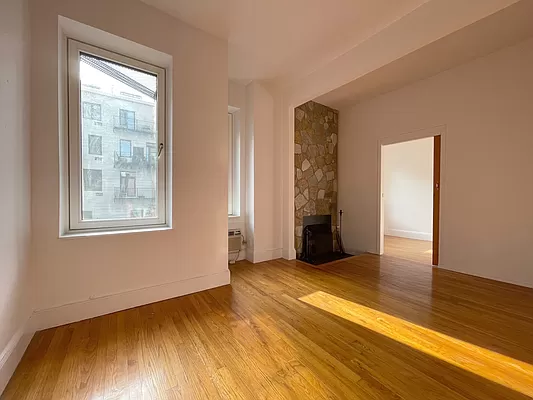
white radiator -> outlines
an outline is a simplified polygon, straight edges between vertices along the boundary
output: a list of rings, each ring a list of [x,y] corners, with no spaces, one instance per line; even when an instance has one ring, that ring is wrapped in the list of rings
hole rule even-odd
[[[242,235],[240,230],[229,230],[228,233],[228,251],[230,254],[239,252],[241,250],[242,242]]]

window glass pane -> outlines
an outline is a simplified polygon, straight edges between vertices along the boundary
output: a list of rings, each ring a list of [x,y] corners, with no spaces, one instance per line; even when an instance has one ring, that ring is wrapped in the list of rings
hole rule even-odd
[[[99,104],[93,104],[91,108],[91,116],[93,120],[97,120],[100,121],[101,119],[101,105]]]
[[[228,130],[229,150],[228,187],[228,215],[234,215],[233,206],[233,186],[234,162],[233,125],[233,117],[231,113],[228,113]]]
[[[89,154],[96,155],[102,155],[102,138],[101,136],[93,135],[88,135],[88,150]]]
[[[91,191],[102,192],[102,170],[96,169],[84,169],[84,190],[88,192]]]
[[[99,121],[101,120],[101,105],[88,102],[83,102],[83,118]]]
[[[123,220],[145,218],[157,218],[158,190],[157,133],[157,77],[153,74],[87,54],[80,53],[81,118],[82,168],[83,174],[81,214],[84,221],[103,220]]]
[[[135,116],[135,112],[134,111],[126,110],[121,109],[119,115],[120,126],[123,128],[130,130],[135,130],[136,124]]]
[[[120,142],[120,156],[125,157],[131,157],[131,141],[121,139]]]
[[[147,143],[146,148],[147,156],[146,161],[148,165],[155,165],[157,161],[157,147],[155,143]]]

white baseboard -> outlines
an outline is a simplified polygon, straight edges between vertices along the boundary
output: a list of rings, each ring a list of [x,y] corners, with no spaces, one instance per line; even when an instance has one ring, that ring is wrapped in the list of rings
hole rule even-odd
[[[33,336],[34,332],[26,332],[25,325],[16,332],[0,355],[0,395],[2,394],[20,361]]]
[[[283,248],[282,253],[282,258],[283,258],[287,260],[292,260],[296,259],[296,251],[293,247],[292,249]]]
[[[34,311],[29,322],[29,330],[37,331],[99,316],[143,305],[189,294],[225,285],[230,284],[230,271],[226,270],[215,274],[178,281],[100,297],[84,301],[67,304],[57,307]]]
[[[385,231],[385,235],[390,236],[402,237],[406,238],[419,240],[432,241],[432,233],[412,231],[392,229],[386,229]]]
[[[283,249],[279,248],[279,249],[256,250],[255,249],[248,253],[246,258],[255,264],[265,261],[275,260],[281,257]]]
[[[366,253],[377,254],[371,251],[364,251],[352,248],[349,248],[345,247],[344,249],[346,253],[354,255],[358,255]]]

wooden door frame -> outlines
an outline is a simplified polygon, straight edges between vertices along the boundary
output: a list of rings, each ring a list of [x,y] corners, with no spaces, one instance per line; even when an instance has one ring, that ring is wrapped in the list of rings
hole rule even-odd
[[[415,140],[440,136],[440,160],[436,160],[435,153],[433,157],[434,161],[433,203],[433,251],[432,262],[434,266],[438,266],[440,262],[440,241],[442,226],[442,189],[444,180],[445,164],[446,126],[439,126],[431,128],[404,133],[382,138],[378,142],[378,174],[377,179],[378,183],[377,188],[377,235],[376,242],[377,254],[384,255],[384,235],[383,188],[383,147],[388,145],[412,141]],[[437,171],[440,177],[438,182],[439,186],[435,191],[435,182]],[[439,168],[436,172],[435,161],[440,161]],[[434,154],[435,152],[435,141],[434,143]]]

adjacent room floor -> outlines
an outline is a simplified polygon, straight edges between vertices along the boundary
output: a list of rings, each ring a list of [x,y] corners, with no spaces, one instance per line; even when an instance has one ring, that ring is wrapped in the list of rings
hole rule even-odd
[[[3,396],[2,400],[51,399],[400,399],[408,400],[526,399],[533,395],[533,290],[432,268],[423,268],[396,257],[365,254],[327,266],[313,268],[296,261],[273,261],[255,265],[243,261],[232,268],[232,285],[141,307],[37,333]]]
[[[424,264],[431,265],[432,263],[432,241],[417,240],[400,237],[390,236],[385,236],[384,245],[385,245],[384,252],[387,255]]]

